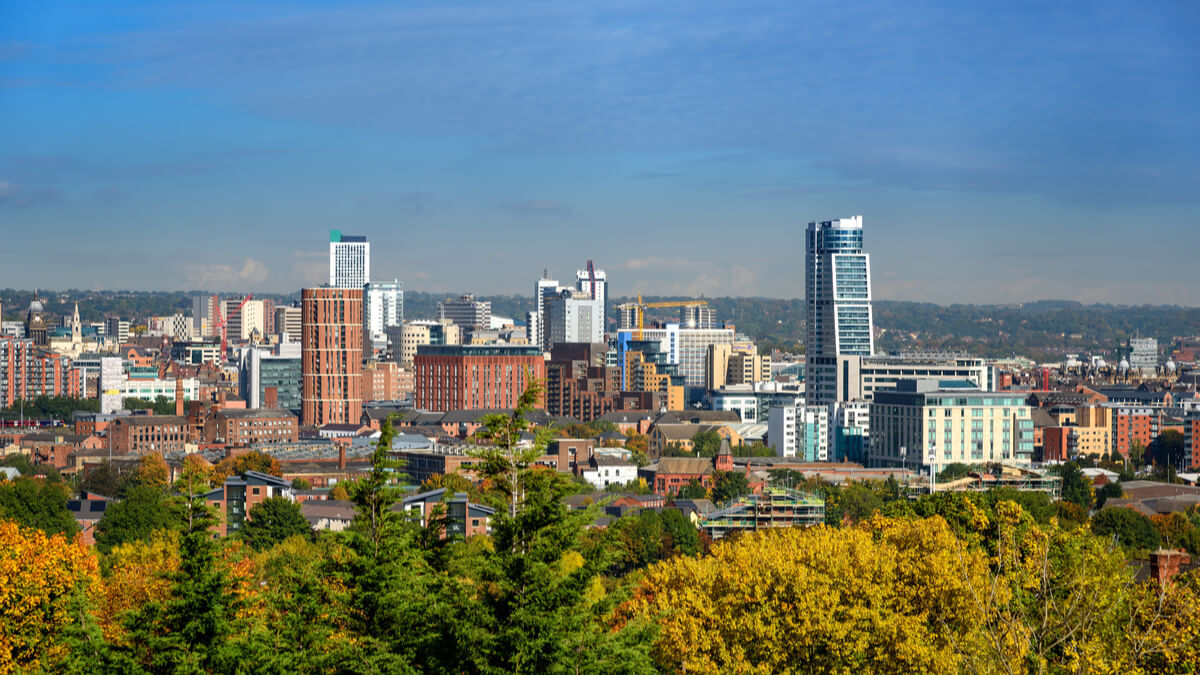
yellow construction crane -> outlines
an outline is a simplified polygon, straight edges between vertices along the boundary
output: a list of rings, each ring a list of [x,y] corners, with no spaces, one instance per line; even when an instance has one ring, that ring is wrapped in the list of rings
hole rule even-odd
[[[624,303],[618,306],[619,310],[632,309],[636,312],[636,320],[632,323],[636,324],[635,339],[639,341],[643,340],[644,320],[645,308],[677,308],[699,306],[707,306],[707,300],[690,300],[655,302],[647,303],[642,301],[642,296],[639,292],[637,302]]]

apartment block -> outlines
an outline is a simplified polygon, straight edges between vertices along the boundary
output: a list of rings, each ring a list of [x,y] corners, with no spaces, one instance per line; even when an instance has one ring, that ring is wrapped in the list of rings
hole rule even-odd
[[[513,408],[526,387],[534,380],[545,379],[545,360],[539,348],[530,346],[491,345],[483,346],[439,346],[420,346],[414,359],[415,386],[414,405],[417,409],[441,412],[468,409]],[[544,407],[540,400],[538,407]]]
[[[361,374],[363,349],[362,287],[356,288],[310,288],[302,290],[302,339],[301,343],[302,373],[302,408],[301,423],[307,426],[356,423],[360,419],[363,399]]]

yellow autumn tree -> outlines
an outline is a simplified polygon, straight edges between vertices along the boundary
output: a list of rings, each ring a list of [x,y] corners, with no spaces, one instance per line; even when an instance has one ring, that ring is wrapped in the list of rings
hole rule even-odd
[[[966,549],[940,517],[917,520],[895,520],[876,517],[855,528],[782,529],[742,536],[734,541],[717,543],[705,558],[678,557],[650,567],[628,601],[616,611],[616,625],[635,620],[653,621],[659,631],[651,652],[659,665],[669,671],[747,673],[956,672],[965,652],[980,652],[984,636],[976,629],[989,609],[976,599],[990,596],[987,558],[981,551]]]
[[[63,632],[70,621],[67,602],[75,591],[90,584],[97,578],[98,566],[94,554],[82,544],[79,538],[68,539],[62,535],[48,536],[38,529],[24,528],[11,521],[0,521],[0,675],[16,671],[39,671],[49,667],[65,654],[67,648],[62,639]]]
[[[175,531],[160,530],[154,533],[149,541],[133,541],[116,546],[106,558],[107,573],[93,595],[98,622],[106,640],[115,645],[125,645],[126,630],[123,623],[127,615],[151,603],[163,602],[169,597],[171,586],[170,575],[179,568],[179,534]]]

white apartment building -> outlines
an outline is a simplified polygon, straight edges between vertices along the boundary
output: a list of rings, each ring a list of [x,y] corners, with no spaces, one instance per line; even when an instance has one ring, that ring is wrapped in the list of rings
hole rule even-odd
[[[809,403],[823,405],[837,401],[838,382],[842,374],[838,369],[838,356],[869,356],[874,352],[872,303],[869,254],[864,252],[862,215],[828,221],[809,223],[806,234],[806,380]]]
[[[962,354],[942,353],[902,354],[864,356],[858,355],[844,355],[836,357],[836,367],[838,374],[835,392],[835,401],[873,400],[876,392],[895,389],[897,382],[906,379],[935,378],[950,380],[969,380],[983,391],[994,391],[997,383],[996,368],[983,360]]]
[[[371,282],[366,285],[364,292],[364,335],[368,338],[375,349],[381,349],[387,346],[387,328],[403,325],[404,303],[403,283],[395,279],[391,282]]]
[[[793,457],[811,462],[830,460],[830,442],[829,409],[825,406],[813,406],[786,406],[774,407],[769,412],[767,441],[779,457]]]

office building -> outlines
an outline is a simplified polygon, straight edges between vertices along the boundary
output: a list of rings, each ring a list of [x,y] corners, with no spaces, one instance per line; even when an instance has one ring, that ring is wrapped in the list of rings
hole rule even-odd
[[[869,356],[874,352],[869,253],[864,253],[862,216],[809,223],[806,234],[806,379],[808,403],[824,406],[836,401],[839,378],[837,356]]]
[[[604,341],[604,304],[602,300],[592,297],[588,292],[570,289],[564,289],[557,294],[544,298],[543,313],[540,319],[543,333],[543,342],[548,350],[558,344],[569,343],[598,343]]]
[[[753,342],[745,340],[728,343],[710,345],[707,350],[705,372],[706,381],[705,386],[709,391],[729,385],[750,384],[771,381],[771,357],[759,355]]]
[[[916,469],[927,469],[931,463],[942,466],[952,463],[977,464],[991,462],[1027,464],[1033,459],[1033,424],[1030,407],[1021,395],[1011,392],[988,392],[980,390],[973,382],[960,380],[914,379],[900,381],[894,390],[877,392],[870,406],[870,447],[868,462],[870,466],[899,466]]]
[[[442,346],[426,345],[418,348],[414,361],[415,388],[414,407],[421,410],[437,411],[515,408],[520,396],[531,381],[545,379],[545,360],[540,349],[530,346],[495,345],[479,346]],[[538,407],[544,407],[540,400]]]
[[[870,403],[866,401],[849,401],[830,404],[830,448],[832,461],[864,463],[869,449],[870,431]]]
[[[221,309],[227,323],[226,331],[227,339],[231,342],[248,342],[255,336],[260,340],[266,336],[265,306],[262,300],[254,300],[244,301],[236,299],[221,302]]]
[[[463,332],[462,327],[446,320],[436,321],[423,320],[406,323],[399,330],[399,340],[398,361],[401,367],[411,371],[413,367],[413,361],[419,347],[425,345],[459,345],[463,343]],[[388,328],[394,359],[397,355],[396,327]]]
[[[248,447],[252,445],[273,445],[298,442],[298,422],[296,416],[284,409],[262,408],[258,409],[216,409],[204,422],[204,440],[208,443],[222,444],[228,447]]]
[[[603,343],[561,343],[552,347],[547,365],[546,388],[546,411],[553,416],[566,416],[588,422],[620,407],[620,372],[618,368],[606,366],[607,345]]]
[[[794,457],[808,462],[825,461],[830,460],[830,431],[828,406],[785,406],[772,408],[769,415],[767,440],[779,457]]]
[[[302,314],[300,307],[286,306],[274,307],[274,328],[281,341],[299,342],[301,336]]]
[[[954,353],[901,353],[890,355],[863,356],[859,355],[844,355],[836,357],[837,378],[834,401],[838,402],[860,400],[871,401],[877,391],[894,389],[898,381],[905,379],[934,378],[952,380],[969,380],[983,391],[996,391],[998,382],[996,368],[982,359]]]
[[[111,455],[116,456],[131,454],[141,455],[152,454],[183,453],[187,451],[187,445],[193,440],[190,436],[189,425],[186,417],[170,415],[136,415],[116,417],[109,423],[106,432]]]
[[[192,332],[195,338],[214,337],[219,314],[220,309],[220,302],[217,295],[201,295],[192,297],[192,310],[193,328]]]
[[[446,320],[463,327],[478,327],[489,328],[491,321],[491,301],[476,301],[473,294],[463,294],[457,299],[448,299],[439,303],[438,314],[439,318]]]
[[[709,408],[718,411],[736,411],[743,423],[764,423],[768,421],[771,409],[778,407],[793,407],[804,404],[802,385],[795,383],[767,382],[750,383],[726,385],[710,391],[708,395]]]
[[[364,290],[364,313],[366,337],[373,351],[385,349],[388,341],[387,329],[403,325],[404,306],[404,298],[403,283],[395,279],[391,282],[370,282]]]
[[[1156,338],[1134,338],[1129,340],[1129,361],[1130,370],[1145,376],[1151,376],[1155,374],[1158,364],[1158,344]]]
[[[272,407],[298,412],[302,410],[302,351],[299,341],[277,344],[273,349],[254,347],[243,350],[239,368],[239,393],[249,409]],[[268,404],[268,390],[274,390],[274,404]],[[299,331],[295,337],[300,337]]]
[[[118,344],[124,344],[128,342],[130,331],[130,322],[127,320],[123,320],[118,317],[108,317],[106,320],[106,335],[115,339]]]
[[[702,398],[707,382],[707,359],[709,347],[713,345],[731,345],[738,339],[733,328],[700,329],[683,328],[678,324],[668,324],[661,328],[648,328],[643,330],[643,340],[659,342],[663,352],[668,355],[668,362],[679,366],[679,374],[684,377],[685,385],[689,388],[688,397],[690,403]],[[623,346],[634,339],[636,331],[619,331],[617,341],[618,363],[622,363]]]
[[[353,424],[359,422],[362,405],[362,381],[361,374],[363,347],[362,287],[354,288],[310,288],[302,290],[302,327],[301,356],[302,360],[301,421],[304,426],[323,426],[327,424]]]
[[[722,326],[717,322],[714,310],[706,305],[688,305],[680,308],[680,325],[687,328],[718,328]],[[636,310],[630,308],[630,321],[636,321],[636,314],[632,313]]]
[[[370,281],[370,245],[365,236],[343,235],[340,230],[331,230],[330,235],[329,260],[329,286],[333,288],[347,288],[361,291]]]

